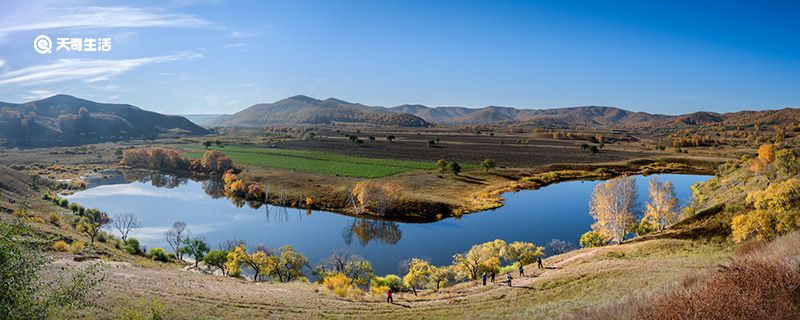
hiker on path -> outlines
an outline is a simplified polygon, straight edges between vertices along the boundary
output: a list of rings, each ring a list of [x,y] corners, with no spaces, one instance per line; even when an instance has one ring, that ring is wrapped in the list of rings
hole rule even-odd
[[[496,272],[492,271],[490,273],[490,279],[493,284],[495,281],[495,273]]]
[[[538,267],[539,269],[543,269],[544,268],[541,257],[537,257],[537,261]]]
[[[485,272],[482,275],[482,282],[483,286],[485,286],[487,282],[487,276]]]
[[[518,268],[520,276],[521,277],[525,276],[524,275],[524,269],[522,263],[519,263]]]
[[[393,304],[393,292],[391,288],[387,291],[387,303]]]
[[[509,272],[507,272],[506,275],[506,280],[508,284],[509,287],[512,287],[512,279],[513,279]]]

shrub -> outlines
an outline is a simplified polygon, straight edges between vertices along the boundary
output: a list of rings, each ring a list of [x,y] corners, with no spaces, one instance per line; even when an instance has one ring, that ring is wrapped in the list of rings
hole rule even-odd
[[[78,253],[82,251],[86,246],[86,244],[84,241],[78,240],[74,240],[70,246],[70,253]]]
[[[131,237],[125,241],[124,246],[124,250],[130,254],[134,255],[138,255],[142,253],[139,241],[135,238]]]
[[[50,213],[47,217],[47,221],[52,224],[56,226],[60,226],[61,224],[61,217],[59,214],[55,213]]]
[[[594,247],[598,247],[607,245],[610,240],[608,237],[596,231],[590,231],[583,234],[580,239],[580,246],[583,248]]]
[[[762,261],[751,259],[737,259],[728,267],[715,272],[686,288],[680,288],[671,293],[653,300],[638,310],[637,318],[647,319],[800,319],[800,299],[798,299],[798,288],[800,288],[800,273],[790,265],[779,261]]]
[[[151,248],[148,253],[151,258],[152,259],[156,261],[165,262],[170,262],[174,259],[170,259],[170,257],[167,253],[163,248],[155,247],[157,248]]]
[[[398,276],[393,274],[389,274],[383,277],[377,277],[379,276],[373,277],[370,281],[370,288],[380,287],[389,288],[396,292],[402,290],[402,279]],[[384,294],[387,290],[383,290]]]
[[[338,274],[331,275],[324,278],[323,282],[323,286],[330,290],[335,294],[340,297],[344,297],[358,293],[360,290],[356,288],[351,284],[352,280],[343,274],[337,273]]]
[[[370,293],[380,295],[386,294],[388,292],[390,288],[387,286],[370,286]],[[393,292],[396,290],[392,290]]]
[[[58,240],[60,241],[56,241],[52,246],[53,250],[61,252],[68,252],[70,249],[70,245],[64,241],[62,240]]]

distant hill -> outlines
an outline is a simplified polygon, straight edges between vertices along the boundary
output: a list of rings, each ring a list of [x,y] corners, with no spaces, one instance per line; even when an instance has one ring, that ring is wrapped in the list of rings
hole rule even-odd
[[[20,104],[0,102],[0,137],[7,146],[40,146],[71,145],[142,138],[154,138],[161,135],[199,135],[208,134],[207,130],[180,116],[170,116],[144,110],[132,105],[99,103],[66,95],[57,95],[44,99]]]
[[[576,127],[639,128],[665,128],[688,127],[704,125],[739,126],[751,126],[757,124],[793,124],[800,123],[800,109],[787,108],[778,110],[744,111],[729,113],[718,113],[702,111],[681,115],[673,115],[651,114],[643,112],[635,112],[613,107],[591,106],[547,109],[522,109],[492,106],[481,108],[447,107],[429,107],[422,105],[402,105],[388,109],[395,111],[413,114],[435,124],[454,125],[529,124],[547,127]]]
[[[223,114],[185,114],[183,115],[179,115],[186,118],[192,122],[200,126],[204,126],[212,122],[217,118],[221,116],[223,116]]]
[[[590,126],[630,125],[666,119],[670,116],[656,115],[640,112],[634,112],[612,107],[591,106],[550,109],[521,109],[506,107],[490,106],[482,108],[446,107],[428,107],[420,105],[401,105],[389,109],[414,114],[428,121],[440,124],[457,125],[480,125],[504,123],[529,123],[553,127],[579,125]]]
[[[406,127],[428,127],[430,123],[417,116],[406,113],[396,112],[380,107],[372,107],[331,98],[324,100],[320,100],[305,96],[298,95],[272,103],[257,104],[231,115],[218,117],[208,125],[213,126],[251,126],[297,124],[359,123],[381,125],[394,125]]]

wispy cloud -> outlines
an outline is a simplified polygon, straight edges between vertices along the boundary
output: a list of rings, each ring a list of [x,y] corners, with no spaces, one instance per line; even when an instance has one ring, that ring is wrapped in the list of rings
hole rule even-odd
[[[143,58],[116,60],[92,59],[61,59],[49,64],[33,66],[11,71],[0,74],[0,86],[20,85],[35,85],[73,80],[79,80],[90,83],[107,80],[145,65],[183,60],[192,60],[202,58],[202,54],[178,54]]]
[[[3,68],[6,64],[5,60],[4,59],[0,59],[0,68]]]
[[[211,22],[196,16],[169,12],[163,9],[153,8],[119,7],[77,7],[73,8],[52,8],[46,9],[31,19],[27,15],[24,20],[12,21],[0,26],[0,33],[23,31],[42,30],[62,28],[109,28],[126,27],[133,28],[156,27],[179,27],[186,28],[209,27],[213,25]]]
[[[52,96],[56,94],[56,93],[49,90],[29,90],[27,94],[22,97],[28,100],[37,100]]]

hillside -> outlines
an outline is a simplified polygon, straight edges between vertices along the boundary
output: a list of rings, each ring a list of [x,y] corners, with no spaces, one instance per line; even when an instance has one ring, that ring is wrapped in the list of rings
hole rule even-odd
[[[405,113],[392,112],[384,108],[367,106],[331,98],[324,100],[320,100],[304,96],[298,95],[272,103],[257,104],[229,116],[221,116],[208,124],[212,126],[248,126],[301,124],[361,123],[379,125],[393,125],[407,127],[426,127],[431,124],[417,116]]]
[[[625,110],[620,108],[603,106],[585,106],[549,109],[525,109],[497,106],[489,106],[481,108],[471,108],[454,106],[440,107],[430,107],[418,104],[407,104],[391,107],[369,106],[331,98],[320,100],[305,96],[295,96],[272,103],[257,104],[232,115],[222,115],[210,120],[209,117],[198,117],[197,121],[203,125],[214,126],[249,126],[295,124],[318,124],[357,123],[377,125],[395,125],[407,127],[424,127],[432,124],[443,125],[533,125],[552,128],[601,128],[612,129],[685,128],[710,125],[729,126],[753,126],[757,124],[787,124],[800,122],[800,109],[790,109],[755,111],[744,111],[732,113],[718,113],[702,111],[680,115],[667,115]]]
[[[222,114],[184,114],[179,116],[184,117],[195,124],[199,125],[200,126],[204,126],[210,123],[220,116],[225,116]]]
[[[44,99],[20,104],[0,102],[0,139],[4,139],[7,146],[39,146],[72,145],[99,142],[125,140],[133,138],[154,138],[163,134],[180,135],[199,135],[208,134],[207,130],[180,116],[170,116],[144,110],[132,105],[99,103],[66,95],[57,95]]]

